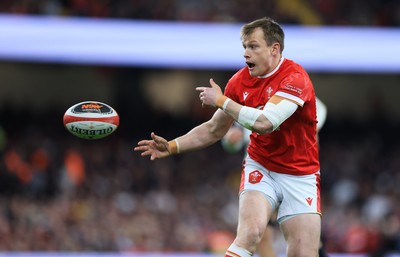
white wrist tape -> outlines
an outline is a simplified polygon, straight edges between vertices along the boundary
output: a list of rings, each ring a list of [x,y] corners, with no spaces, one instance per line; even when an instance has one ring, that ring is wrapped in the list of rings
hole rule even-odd
[[[277,128],[288,118],[297,110],[298,105],[288,100],[283,100],[278,103],[279,104],[274,104],[269,102],[265,105],[263,110],[262,112],[265,117],[271,122],[273,126],[273,131]]]
[[[246,128],[252,130],[253,126],[255,123],[258,117],[263,113],[262,111],[255,108],[247,107],[248,106],[244,106],[242,107],[241,108],[238,117],[238,123],[245,127]]]
[[[174,140],[176,144],[176,149],[178,155],[180,152],[180,147],[179,143],[177,139]]]
[[[231,100],[232,99],[228,98],[224,101],[222,108],[223,111],[225,111],[228,104]]]

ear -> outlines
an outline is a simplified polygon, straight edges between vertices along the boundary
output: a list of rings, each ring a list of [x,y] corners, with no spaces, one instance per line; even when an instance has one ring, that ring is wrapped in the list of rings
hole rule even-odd
[[[280,53],[280,44],[276,42],[272,45],[271,52],[271,54],[274,55],[279,55]]]

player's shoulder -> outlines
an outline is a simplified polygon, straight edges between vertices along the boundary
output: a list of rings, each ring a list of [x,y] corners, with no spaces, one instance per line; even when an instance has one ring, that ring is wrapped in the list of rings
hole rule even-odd
[[[244,67],[236,72],[229,80],[227,86],[230,90],[233,90],[234,87],[236,91],[238,88],[247,87],[252,85],[252,77],[251,77],[247,68],[248,67]]]
[[[297,72],[306,73],[305,68],[304,70],[303,66],[296,62],[290,59],[285,58],[284,62],[282,63],[281,68],[282,70],[289,73],[293,72]]]
[[[239,70],[232,76],[230,80],[233,81],[239,81],[243,79],[245,79],[249,77],[250,77],[250,75],[247,67],[244,67]]]

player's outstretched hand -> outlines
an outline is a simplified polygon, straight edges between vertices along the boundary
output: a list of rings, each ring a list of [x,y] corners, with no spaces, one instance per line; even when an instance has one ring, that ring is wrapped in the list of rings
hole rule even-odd
[[[153,132],[152,131],[151,136],[152,140],[143,140],[139,141],[137,146],[134,149],[134,151],[142,151],[141,156],[150,156],[150,159],[153,160],[169,156],[170,155],[170,151],[168,141],[162,137],[157,135]]]
[[[202,101],[202,106],[209,106],[216,107],[217,105],[216,103],[219,98],[223,95],[222,91],[218,84],[217,85],[211,77],[210,82],[211,87],[197,87],[196,90],[200,92],[199,96],[201,103]]]

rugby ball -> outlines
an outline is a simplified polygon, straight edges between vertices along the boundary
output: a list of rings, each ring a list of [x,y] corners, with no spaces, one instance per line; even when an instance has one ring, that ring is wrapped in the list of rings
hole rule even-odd
[[[88,139],[90,140],[103,138],[108,136],[114,132],[118,128],[119,124],[119,116],[117,112],[110,106],[104,103],[96,101],[86,101],[84,102],[78,103],[67,109],[64,115],[63,120],[64,125],[67,130],[75,136],[84,139]]]

